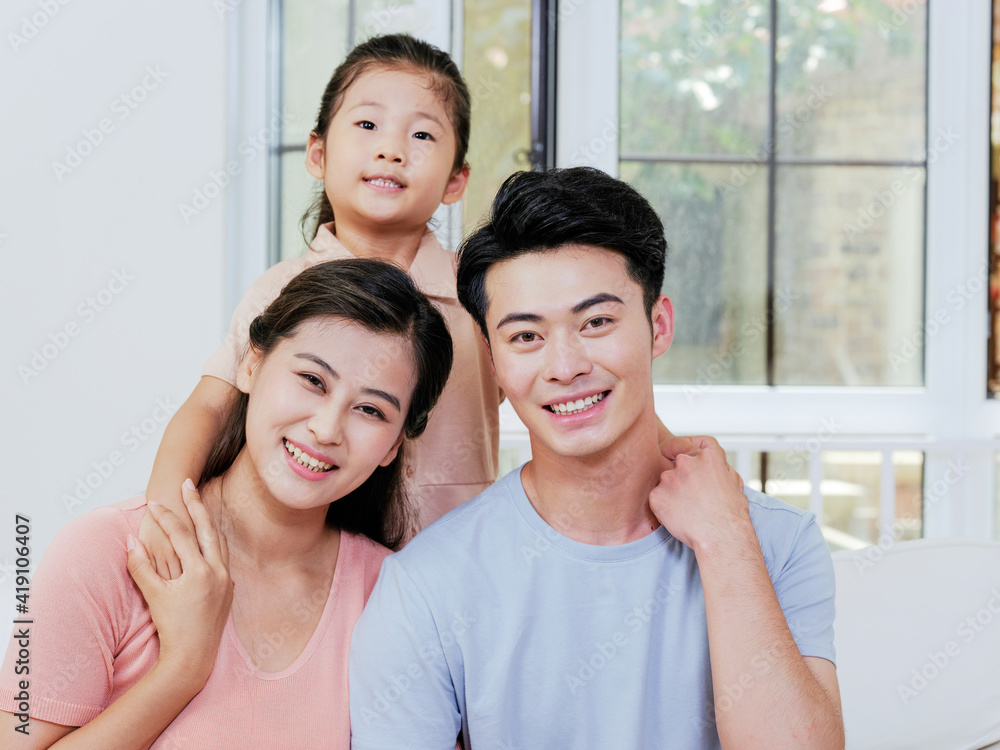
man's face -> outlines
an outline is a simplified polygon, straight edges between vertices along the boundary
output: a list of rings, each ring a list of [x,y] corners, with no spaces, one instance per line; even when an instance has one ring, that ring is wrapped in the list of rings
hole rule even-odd
[[[588,457],[615,447],[653,409],[651,361],[669,348],[673,329],[672,307],[665,295],[659,298],[650,317],[644,309],[642,289],[628,274],[624,257],[616,252],[588,246],[572,246],[550,251],[525,254],[491,267],[484,280],[489,305],[486,318],[496,378],[532,436],[532,451],[545,450],[566,457]]]

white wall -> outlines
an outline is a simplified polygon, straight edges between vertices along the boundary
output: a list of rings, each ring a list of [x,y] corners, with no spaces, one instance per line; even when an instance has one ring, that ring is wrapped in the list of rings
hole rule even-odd
[[[2,410],[0,516],[0,634],[5,640],[14,617],[14,513],[30,517],[33,567],[55,532],[72,518],[97,505],[125,499],[143,491],[168,412],[184,400],[196,382],[202,362],[222,338],[227,311],[224,307],[224,194],[186,222],[179,209],[226,161],[226,23],[225,3],[202,0],[5,0],[0,11],[0,137],[0,261],[0,317],[4,334],[0,387]],[[66,162],[68,147],[85,155],[65,171],[52,165]],[[89,148],[87,133],[99,144]]]

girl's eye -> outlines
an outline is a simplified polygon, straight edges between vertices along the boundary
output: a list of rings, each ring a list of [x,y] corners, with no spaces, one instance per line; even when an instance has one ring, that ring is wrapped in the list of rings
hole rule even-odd
[[[369,405],[361,405],[359,408],[364,414],[375,417],[383,421],[387,421],[384,415],[380,410],[373,406]]]
[[[357,123],[360,128],[368,130],[375,130],[376,128],[375,124],[370,121],[364,120]]]
[[[323,382],[320,378],[315,375],[311,373],[300,373],[300,376],[305,380],[311,385],[320,389],[321,390],[325,390]]]
[[[529,343],[533,342],[537,340],[537,334],[532,332],[522,332],[514,335],[511,339],[512,342],[518,342]]]
[[[421,131],[414,134],[413,137],[418,139],[425,140],[433,141],[436,139],[432,135],[427,132]]]

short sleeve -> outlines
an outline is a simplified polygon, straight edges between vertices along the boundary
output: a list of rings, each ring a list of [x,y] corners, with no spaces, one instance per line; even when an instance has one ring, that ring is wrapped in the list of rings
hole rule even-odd
[[[835,577],[832,559],[823,535],[814,515],[805,513],[800,519],[788,556],[781,570],[772,576],[775,591],[787,623],[802,656],[816,656],[835,662],[834,637],[833,625],[835,616]]]
[[[240,389],[238,378],[239,366],[248,350],[250,324],[278,295],[284,286],[304,268],[301,257],[278,263],[263,274],[249,289],[235,310],[231,321],[229,330],[222,344],[205,363],[202,374],[216,377]]]
[[[40,562],[30,585],[28,627],[30,715],[38,719],[69,726],[81,726],[96,717],[111,701],[114,685],[115,659],[122,641],[137,635],[135,618],[136,598],[142,599],[128,573],[125,540],[130,528],[120,508],[109,507],[90,512],[67,525],[56,536]],[[15,625],[0,679],[0,709],[10,711],[21,678],[15,671],[18,649],[19,626]]]
[[[394,556],[385,558],[377,584],[355,628],[351,644],[349,674],[352,746],[356,750],[386,750],[392,748],[415,750],[449,750],[454,747],[461,725],[455,690],[438,628],[426,602]]]

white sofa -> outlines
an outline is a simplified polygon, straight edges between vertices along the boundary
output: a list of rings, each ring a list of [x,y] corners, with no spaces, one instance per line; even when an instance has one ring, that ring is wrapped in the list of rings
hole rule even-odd
[[[1000,747],[1000,544],[968,539],[937,539],[890,543],[886,546],[833,553],[837,582],[835,642],[848,750],[965,750]]]

